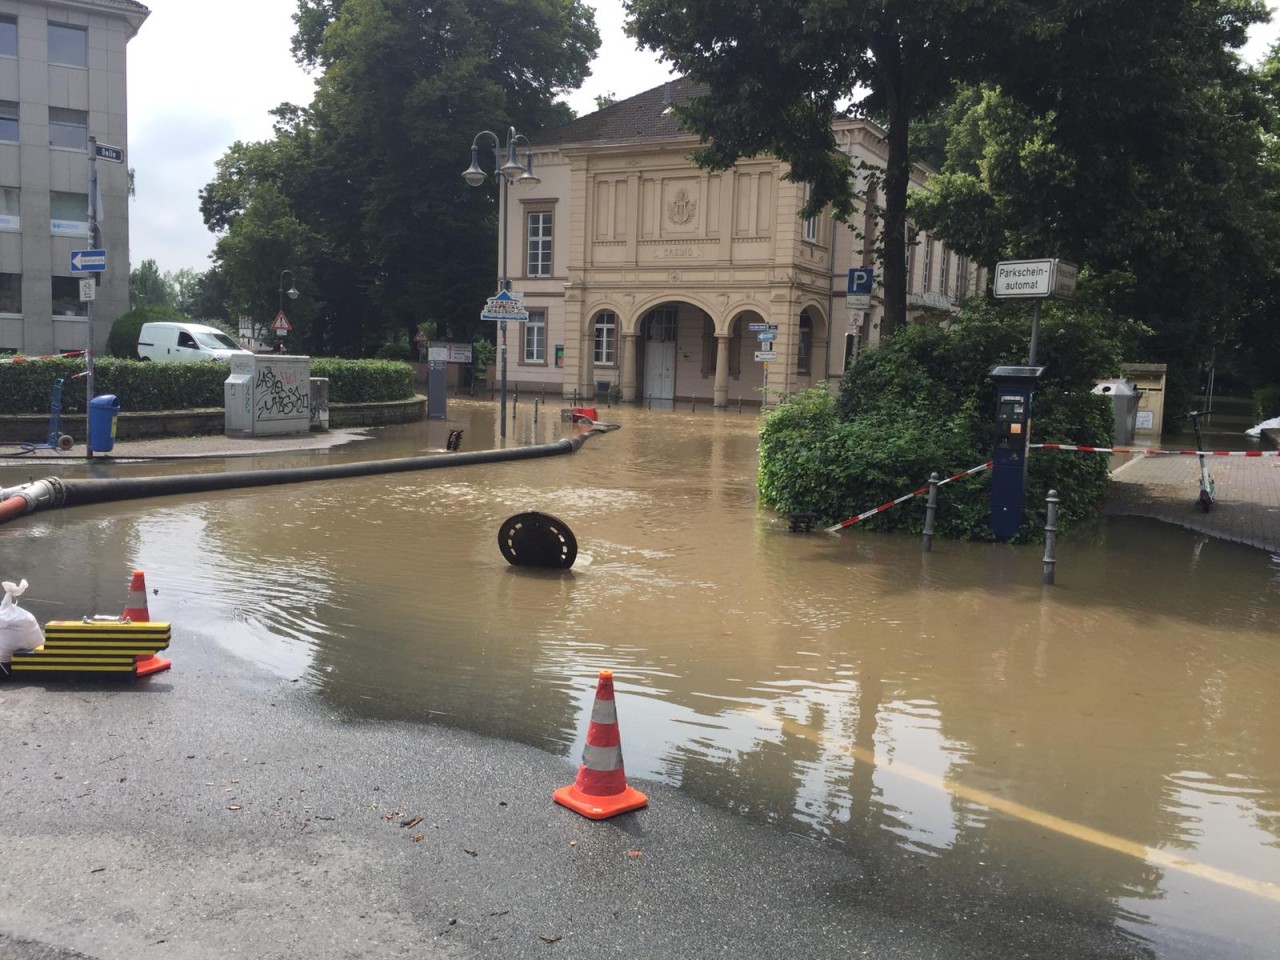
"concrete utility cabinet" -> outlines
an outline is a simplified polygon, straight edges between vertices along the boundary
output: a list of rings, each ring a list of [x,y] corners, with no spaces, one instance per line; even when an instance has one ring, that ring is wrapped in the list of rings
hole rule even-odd
[[[259,354],[232,358],[230,375],[224,385],[225,407],[225,434],[229,437],[308,435],[311,429],[311,399],[310,356]]]
[[[1122,365],[1122,372],[1125,378],[1134,385],[1138,392],[1138,409],[1135,439],[1141,442],[1158,442],[1163,429],[1163,412],[1167,365],[1162,363],[1132,363]]]
[[[1093,389],[1092,393],[1108,396],[1112,401],[1114,416],[1113,444],[1117,446],[1128,446],[1134,442],[1138,411],[1138,394],[1134,386],[1124,379],[1109,379],[1097,383]]]

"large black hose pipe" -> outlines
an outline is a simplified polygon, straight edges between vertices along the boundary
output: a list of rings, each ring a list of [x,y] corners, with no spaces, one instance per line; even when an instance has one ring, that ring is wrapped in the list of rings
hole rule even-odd
[[[48,478],[0,491],[0,523],[45,508],[93,504],[133,499],[322,480],[535,459],[573,453],[591,436],[604,430],[597,428],[552,443],[497,450],[439,454],[390,460],[368,461],[284,469],[273,469],[174,476],[98,479],[70,479]]]

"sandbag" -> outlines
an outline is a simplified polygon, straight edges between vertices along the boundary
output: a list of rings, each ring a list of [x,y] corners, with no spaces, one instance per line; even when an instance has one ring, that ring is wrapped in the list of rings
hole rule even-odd
[[[43,643],[43,631],[33,614],[17,605],[17,600],[27,589],[28,583],[24,578],[18,585],[7,581],[3,582],[4,596],[0,603],[0,663],[8,662],[14,652],[34,649]]]

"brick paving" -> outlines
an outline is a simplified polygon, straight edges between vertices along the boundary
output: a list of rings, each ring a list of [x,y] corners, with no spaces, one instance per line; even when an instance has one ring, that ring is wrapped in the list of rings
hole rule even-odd
[[[1106,504],[1108,513],[1151,517],[1211,536],[1280,553],[1280,457],[1207,457],[1215,488],[1216,502],[1207,514],[1196,503],[1199,490],[1199,460],[1194,456],[1169,455],[1137,457],[1113,467]]]

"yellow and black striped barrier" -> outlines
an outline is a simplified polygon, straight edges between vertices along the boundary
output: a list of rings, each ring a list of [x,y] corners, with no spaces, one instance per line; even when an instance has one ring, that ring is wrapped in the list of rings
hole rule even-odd
[[[86,618],[80,621],[52,621],[44,625],[44,643],[28,653],[13,653],[9,667],[14,673],[59,672],[127,673],[138,677],[170,668],[170,661],[155,654],[169,646],[171,635],[170,622],[133,622],[111,618]]]

